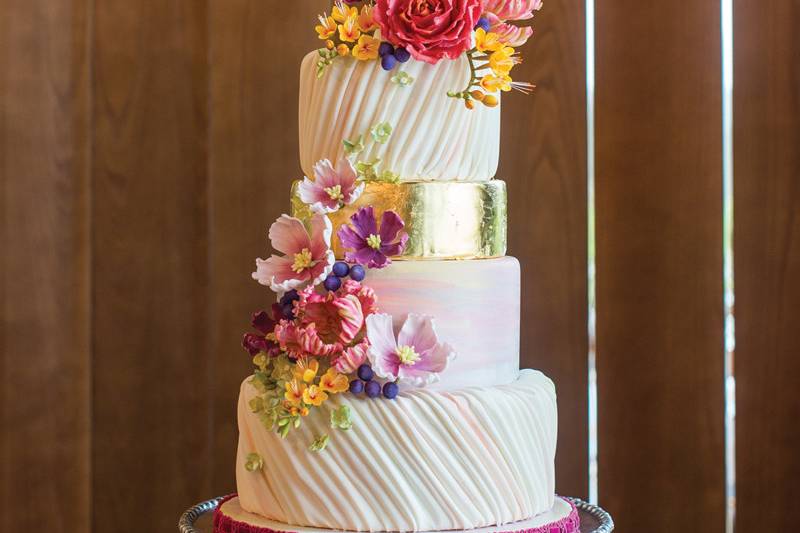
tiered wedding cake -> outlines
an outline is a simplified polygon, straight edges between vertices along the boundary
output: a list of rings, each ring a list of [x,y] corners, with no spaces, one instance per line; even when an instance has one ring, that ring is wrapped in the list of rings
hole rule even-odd
[[[514,48],[530,36],[530,28],[507,22],[531,18],[540,0],[380,0],[336,3],[315,29],[326,46],[307,55],[301,66],[299,129],[301,167],[307,177],[293,185],[291,215],[282,215],[268,231],[276,255],[258,262],[252,277],[278,294],[271,310],[256,313],[243,343],[257,368],[241,385],[238,415],[240,435],[236,468],[238,496],[225,502],[214,516],[217,531],[433,531],[456,530],[576,532],[577,518],[573,505],[554,496],[557,409],[554,384],[540,372],[519,369],[520,273],[518,260],[506,255],[506,187],[494,178],[499,154],[499,91],[532,86],[511,81],[509,72],[519,60]]]

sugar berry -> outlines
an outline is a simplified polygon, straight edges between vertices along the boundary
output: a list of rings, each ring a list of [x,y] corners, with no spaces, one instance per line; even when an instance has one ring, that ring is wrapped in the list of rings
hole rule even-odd
[[[350,382],[349,388],[350,392],[357,395],[363,393],[365,384],[362,380],[357,379]]]
[[[399,388],[397,384],[393,382],[387,382],[383,387],[383,396],[388,399],[392,399],[396,398],[399,392]]]
[[[387,54],[381,58],[381,65],[383,69],[387,71],[391,71],[397,64],[397,60],[395,56],[391,54]]]
[[[381,395],[381,387],[379,383],[375,381],[370,381],[366,383],[365,388],[366,395],[370,398],[376,398]]]
[[[491,28],[491,24],[487,17],[481,17],[477,22],[475,29],[479,28],[483,28],[485,32],[489,32]]]
[[[362,380],[368,382],[372,380],[374,376],[374,373],[370,365],[366,364],[363,364],[358,367],[357,372],[358,377]]]
[[[324,286],[327,290],[332,292],[338,290],[341,286],[342,283],[340,278],[334,275],[329,275],[324,282]]]
[[[379,49],[379,56],[382,57],[394,54],[395,51],[393,46],[389,43],[388,42],[384,42],[380,44]]]
[[[363,266],[356,264],[351,267],[349,272],[350,278],[354,280],[359,282],[363,280],[366,276],[366,272]]]
[[[350,268],[347,263],[339,261],[334,264],[332,271],[335,276],[342,278],[347,276],[350,270]]]
[[[399,63],[406,63],[411,57],[410,53],[404,48],[399,48],[394,52],[394,56]]]

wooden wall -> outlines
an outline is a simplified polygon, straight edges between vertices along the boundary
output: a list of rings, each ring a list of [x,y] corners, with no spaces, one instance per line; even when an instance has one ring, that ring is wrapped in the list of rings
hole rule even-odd
[[[249,279],[254,257],[266,251],[266,227],[287,205],[289,181],[299,176],[296,117],[298,64],[317,43],[311,27],[325,0],[298,1],[290,10],[276,0],[0,0],[0,205],[2,209],[0,408],[0,531],[139,531],[145,519],[149,531],[174,531],[179,512],[200,499],[233,491],[236,395],[251,365],[237,344],[251,314],[270,297]],[[719,1],[703,0],[677,11],[673,3],[624,1],[596,5],[596,145],[597,353],[599,386],[600,500],[613,514],[621,531],[723,531],[725,522],[723,380],[721,86]],[[795,36],[800,7],[794,0],[754,4],[736,0],[735,187],[737,354],[737,530],[746,533],[790,527],[775,497],[791,501],[800,472],[798,418],[798,307],[800,263],[800,108],[800,47]],[[565,0],[545,5],[517,76],[538,84],[534,96],[505,99],[501,178],[510,190],[510,252],[523,262],[523,363],[545,370],[558,383],[560,416],[557,489],[563,494],[588,497],[587,395],[587,174],[585,16],[583,0]]]

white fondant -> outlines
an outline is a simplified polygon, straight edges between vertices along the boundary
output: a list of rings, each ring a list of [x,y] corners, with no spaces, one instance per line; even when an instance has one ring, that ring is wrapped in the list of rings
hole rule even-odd
[[[395,331],[399,330],[409,313],[431,315],[435,320],[438,339],[453,346],[456,356],[432,387],[439,389],[455,389],[467,386],[487,386],[510,383],[516,379],[519,371],[520,304],[520,265],[516,258],[508,257],[482,260],[414,261],[395,261],[385,269],[369,269],[364,283],[374,289],[378,297],[379,312],[393,315]]]
[[[504,533],[527,530],[537,528],[563,520],[572,513],[572,507],[563,498],[556,498],[551,509],[533,518],[501,526],[495,526],[483,528],[466,530],[460,532],[453,530],[427,533]],[[239,498],[234,498],[225,502],[220,508],[222,513],[236,521],[281,532],[302,533],[330,533],[331,530],[290,525],[267,519],[259,515],[247,512],[241,506]]]
[[[383,70],[379,61],[359,61],[353,58],[338,58],[325,71],[321,78],[317,78],[318,53],[314,50],[305,57],[301,65],[299,111],[299,135],[301,166],[306,176],[313,176],[313,165],[322,158],[335,161],[344,156],[343,139],[354,140],[360,133],[369,137],[369,130],[378,123],[388,122],[394,130],[385,145],[367,140],[366,149],[358,158],[365,161],[381,158],[381,168],[391,170],[406,180],[488,180],[495,175],[498,163],[500,130],[500,106],[488,108],[478,103],[473,111],[466,109],[463,100],[447,97],[447,91],[461,91],[469,80],[469,66],[466,58],[442,61],[434,65],[411,60],[389,72]],[[414,83],[404,87],[389,81],[401,69],[416,79]]]
[[[346,531],[413,531],[462,530],[527,520],[554,507],[554,463],[557,427],[556,395],[553,383],[539,371],[523,370],[514,384],[483,388],[475,387],[449,392],[420,389],[403,392],[396,400],[372,399],[345,394],[335,396],[310,416],[284,440],[265,427],[247,406],[256,391],[246,380],[242,385],[238,409],[240,436],[236,470],[239,499],[244,510],[286,524]],[[353,414],[353,428],[346,432],[330,429],[328,410],[347,403]],[[247,453],[257,452],[266,460],[262,471],[248,472],[244,467]],[[317,436],[328,433],[331,441],[323,452],[308,452],[307,445]]]

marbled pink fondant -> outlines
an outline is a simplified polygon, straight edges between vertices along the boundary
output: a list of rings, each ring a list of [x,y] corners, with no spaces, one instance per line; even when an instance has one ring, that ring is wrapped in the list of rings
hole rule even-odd
[[[396,331],[400,328],[409,313],[433,315],[439,339],[453,346],[456,355],[433,388],[450,390],[470,386],[489,386],[511,383],[517,378],[519,370],[520,296],[520,268],[518,260],[509,256],[495,259],[460,261],[395,261],[385,269],[370,269],[364,283],[373,288],[379,296],[378,304],[380,312],[392,315]]]

